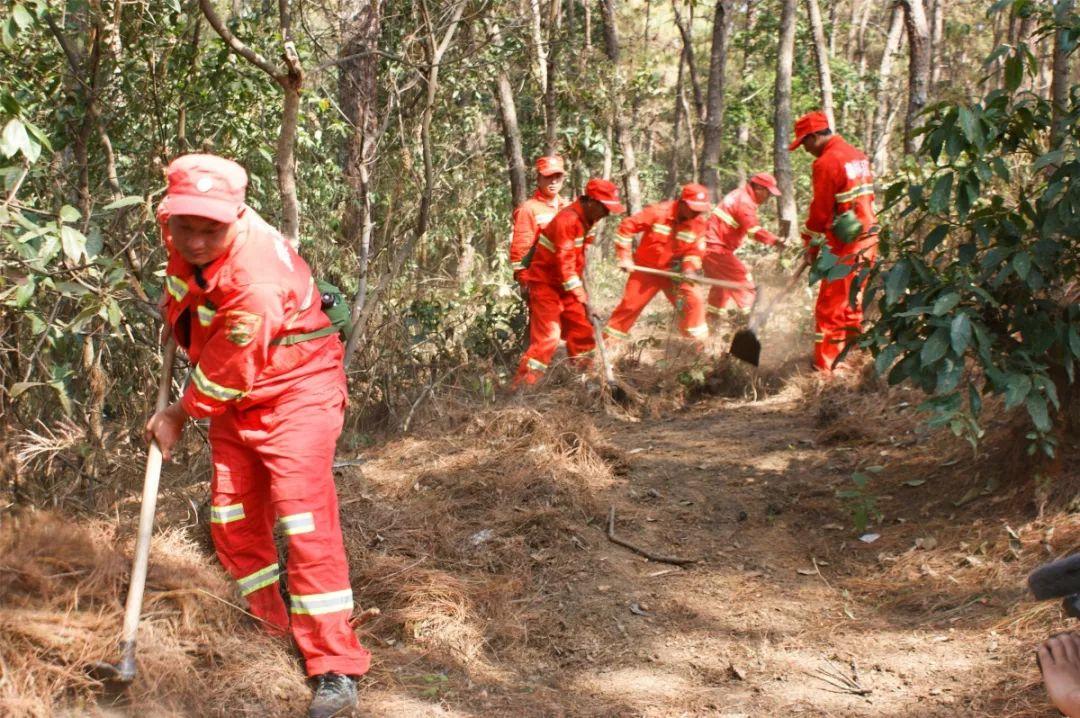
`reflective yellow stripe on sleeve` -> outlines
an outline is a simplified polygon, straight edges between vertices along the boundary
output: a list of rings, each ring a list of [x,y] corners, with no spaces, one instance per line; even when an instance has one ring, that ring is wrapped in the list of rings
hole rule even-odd
[[[670,226],[660,223],[655,223],[651,226],[651,230],[656,233],[664,235],[670,235],[672,229]]]
[[[751,227],[747,230],[748,234],[752,236],[756,235],[758,232],[762,230],[761,226],[756,225]]]
[[[616,233],[614,236],[614,240],[615,244],[622,246],[631,246],[633,242],[633,238],[622,234]]]
[[[849,202],[860,196],[866,195],[874,193],[874,187],[872,183],[864,183],[864,184],[856,186],[845,192],[839,193],[834,197],[837,202]]]
[[[725,223],[734,228],[738,228],[739,224],[730,214],[719,206],[718,206],[713,209],[713,214]]]
[[[539,245],[547,249],[552,252],[555,252],[555,248],[552,242],[548,238],[541,236],[537,240]]]
[[[691,255],[683,258],[683,263],[689,265],[690,265],[696,269],[702,269],[702,262],[701,258],[695,255]]]
[[[172,275],[167,275],[165,282],[165,288],[176,301],[182,301],[189,289],[187,283],[179,277]]]
[[[230,401],[238,399],[245,395],[243,391],[222,386],[208,379],[203,372],[200,365],[196,365],[195,369],[192,374],[192,380],[196,388],[205,395],[220,401]]]
[[[197,314],[200,325],[204,327],[209,327],[216,313],[217,312],[208,306],[200,305],[197,308]]]
[[[562,284],[564,291],[570,291],[574,289],[578,288],[582,286],[582,282],[580,278],[576,275],[571,275],[571,277]]]
[[[516,272],[525,269],[520,261],[511,262],[511,268],[513,272]]]
[[[676,238],[680,241],[686,243],[692,243],[696,241],[697,235],[693,232],[684,230],[677,233]]]

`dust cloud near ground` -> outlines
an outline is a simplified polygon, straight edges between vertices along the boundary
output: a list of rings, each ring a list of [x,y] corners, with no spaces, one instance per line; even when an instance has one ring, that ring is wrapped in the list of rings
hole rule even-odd
[[[619,373],[645,397],[639,406],[612,408],[569,372],[556,371],[546,387],[483,404],[446,402],[414,430],[342,461],[338,483],[362,640],[374,653],[373,671],[361,682],[363,714],[380,717],[603,716],[1050,716],[1031,655],[1038,640],[1069,625],[1056,605],[1030,602],[1022,578],[1037,564],[1080,547],[1080,523],[1033,483],[1016,429],[1004,418],[992,421],[980,454],[950,435],[927,432],[916,410],[918,394],[883,388],[858,356],[851,374],[828,383],[810,374],[805,296],[771,322],[763,336],[766,361],[758,371],[695,352],[665,334],[666,306],[644,318],[643,342],[620,350]],[[139,646],[140,678],[125,695],[107,695],[82,669],[92,661],[112,657],[120,620],[137,498],[126,499],[109,514],[76,519],[23,512],[0,526],[0,713],[7,715],[300,716],[309,696],[295,651],[284,641],[263,636],[214,559],[205,522],[203,468],[173,466],[165,479]],[[607,539],[612,509],[616,537],[650,554],[694,561],[683,566],[654,561]],[[1057,486],[1076,486],[1076,455],[1058,462]],[[862,532],[852,526],[859,509],[871,520]],[[857,472],[871,478],[861,489],[851,479]]]

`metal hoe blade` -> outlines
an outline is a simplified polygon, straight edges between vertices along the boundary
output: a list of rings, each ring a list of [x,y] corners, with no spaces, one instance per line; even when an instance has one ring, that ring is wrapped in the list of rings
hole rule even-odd
[[[744,329],[736,333],[732,341],[729,351],[731,355],[756,367],[759,365],[761,348],[761,344],[754,332],[748,329]]]

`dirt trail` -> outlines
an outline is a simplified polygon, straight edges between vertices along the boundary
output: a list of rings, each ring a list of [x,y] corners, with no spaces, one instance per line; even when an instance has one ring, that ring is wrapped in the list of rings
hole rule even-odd
[[[822,443],[821,417],[813,415],[795,390],[755,402],[712,398],[666,416],[635,423],[605,417],[598,428],[625,456],[615,484],[598,500],[617,509],[617,535],[658,553],[702,558],[688,570],[652,562],[604,540],[602,521],[593,520],[569,548],[575,565],[557,585],[545,586],[545,601],[556,603],[562,619],[546,633],[545,651],[497,657],[514,678],[482,682],[445,670],[446,685],[405,706],[398,687],[411,683],[395,668],[395,689],[381,691],[378,671],[366,705],[374,716],[896,716],[1019,715],[1005,707],[1017,695],[1039,699],[1033,684],[1017,692],[1014,673],[1027,650],[1023,639],[994,630],[1021,598],[1020,586],[1005,585],[1001,601],[989,600],[980,585],[949,596],[925,577],[936,572],[886,576],[890,567],[913,556],[911,519],[919,512],[920,532],[941,532],[951,544],[941,561],[955,562],[955,550],[970,550],[964,540],[985,539],[980,519],[948,538],[952,493],[928,486],[906,488],[908,495],[881,497],[890,519],[877,542],[864,544],[853,534],[850,517],[833,495],[870,456],[881,462],[911,459],[913,439]],[[880,593],[857,589],[876,580],[893,581],[901,599],[882,602]],[[856,680],[858,688],[843,689],[839,673]],[[891,488],[899,488],[907,470],[901,463]]]

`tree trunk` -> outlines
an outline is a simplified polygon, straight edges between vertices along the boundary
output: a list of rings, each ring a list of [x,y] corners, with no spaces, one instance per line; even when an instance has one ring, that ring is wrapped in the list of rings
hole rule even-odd
[[[615,139],[621,151],[625,185],[627,194],[627,203],[631,213],[639,211],[642,205],[640,183],[632,137],[622,110],[622,95],[623,83],[622,74],[619,64],[619,44],[615,16],[614,0],[602,0],[601,5],[603,14],[605,46],[606,53],[613,66],[613,75],[614,79],[612,97],[613,122]]]
[[[676,3],[672,4],[676,24],[683,44],[684,54],[687,64],[690,82],[693,92],[695,113],[694,123],[704,123],[704,102],[697,71],[692,38],[692,33],[694,5],[690,4],[688,19],[684,21]]]
[[[781,221],[787,221],[794,232],[797,210],[795,201],[793,175],[788,148],[792,135],[791,91],[796,23],[796,0],[782,0],[777,53],[778,57],[774,93],[774,160],[775,174],[781,191],[778,210]]]
[[[943,42],[946,5],[944,0],[932,0],[930,26],[931,30],[930,45],[931,68],[930,83],[930,91],[936,95],[936,89],[939,84],[942,73],[944,49]]]
[[[501,65],[496,72],[495,84],[497,105],[499,110],[504,142],[504,155],[508,171],[513,207],[521,205],[528,198],[526,171],[523,157],[521,132],[518,123],[515,96],[507,73]],[[500,29],[494,23],[487,23],[488,38],[493,45],[501,45],[502,41]]]
[[[669,162],[667,183],[665,189],[665,196],[673,196],[675,191],[679,184],[680,170],[679,166],[680,150],[680,132],[682,121],[684,76],[686,53],[685,48],[680,54],[674,96],[674,107],[672,127],[671,152]]]
[[[1054,8],[1055,20],[1060,24],[1054,35],[1054,44],[1050,95],[1052,106],[1052,118],[1050,138],[1050,148],[1059,148],[1067,134],[1067,116],[1069,105],[1069,51],[1067,44],[1066,30],[1061,26],[1073,9],[1074,0],[1059,0]]]
[[[835,132],[838,128],[835,121],[833,97],[833,90],[829,60],[829,53],[820,10],[817,0],[806,0],[806,5],[814,42],[815,57],[822,99],[822,108],[828,119],[829,125]]]
[[[889,28],[879,70],[874,117],[868,144],[873,161],[874,173],[881,176],[886,170],[888,159],[888,140],[887,123],[892,103],[890,100],[891,92],[889,92],[895,55],[899,51],[903,30],[903,14],[899,5],[892,6]]]
[[[545,118],[545,139],[546,155],[556,154],[558,149],[558,115],[556,97],[556,89],[557,57],[559,44],[557,35],[561,29],[561,0],[551,0],[548,28],[548,43],[546,59],[547,65],[547,86],[544,96]]]
[[[425,49],[427,53],[426,84],[427,89],[424,107],[421,113],[420,136],[422,151],[424,185],[421,194],[416,223],[407,240],[398,247],[386,271],[380,278],[369,303],[365,305],[353,322],[344,354],[344,367],[348,369],[362,336],[373,307],[401,270],[416,245],[427,232],[433,195],[435,178],[430,131],[431,122],[438,86],[438,81],[441,62],[455,35],[466,5],[466,0],[460,0],[454,9],[448,26],[436,45],[435,28],[429,25],[429,35]]]
[[[718,184],[718,166],[720,157],[723,126],[724,96],[725,84],[724,79],[727,57],[727,15],[726,0],[716,0],[714,15],[704,130],[700,166],[700,180],[709,190],[711,199],[715,201]]]
[[[299,93],[303,83],[303,73],[296,50],[291,37],[291,19],[288,0],[279,0],[279,14],[283,44],[284,69],[276,67],[235,37],[218,15],[211,0],[199,0],[199,5],[206,19],[231,50],[270,76],[282,89],[284,93],[282,120],[276,147],[275,167],[282,206],[282,234],[295,248],[299,241],[299,207],[296,188],[295,143],[299,113]]]
[[[908,102],[905,116],[904,137],[904,149],[906,154],[916,154],[922,141],[915,135],[921,124],[918,116],[927,103],[930,63],[930,32],[925,10],[925,0],[904,0],[902,4],[904,9],[905,25],[908,38],[909,50]]]

